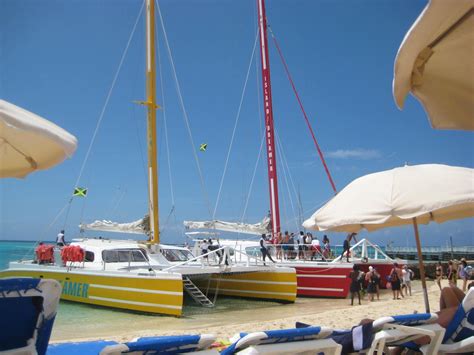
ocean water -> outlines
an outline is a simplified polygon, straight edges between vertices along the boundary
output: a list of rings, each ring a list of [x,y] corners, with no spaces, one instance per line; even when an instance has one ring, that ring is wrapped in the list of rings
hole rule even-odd
[[[340,307],[347,302],[344,300],[298,298],[295,304],[283,305],[273,302],[224,297],[219,296],[215,308],[204,308],[193,304],[192,300],[186,298],[183,316],[179,318],[165,316],[141,314],[119,310],[65,301],[61,301],[52,334],[52,341],[61,341],[94,338],[105,338],[115,336],[122,336],[128,340],[127,334],[131,332],[158,335],[178,331],[183,334],[200,333],[204,332],[206,327],[237,324],[256,321],[296,316],[311,309],[327,309]],[[36,242],[0,241],[0,269],[8,268],[8,262],[23,259],[29,259],[33,258]]]

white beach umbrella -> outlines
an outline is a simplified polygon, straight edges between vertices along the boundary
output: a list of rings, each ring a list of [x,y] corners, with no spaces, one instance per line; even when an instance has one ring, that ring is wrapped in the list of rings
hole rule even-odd
[[[71,157],[77,147],[77,139],[66,131],[53,123],[35,114],[3,100],[0,100],[0,178],[5,178],[9,177],[22,178],[34,171],[48,169],[60,163],[67,157]]]
[[[402,110],[407,95],[410,91],[422,104],[425,109],[434,128],[447,129],[474,130],[474,0],[458,0],[454,1],[438,0],[431,0],[407,33],[400,47],[395,61],[393,87],[393,93],[397,106]]]
[[[420,271],[424,292],[426,309],[429,313],[429,307],[427,295],[425,277],[418,231],[418,223],[427,224],[432,221],[440,223],[450,220],[465,218],[474,216],[474,169],[434,164],[407,166],[364,176],[354,180],[302,224],[306,229],[327,230],[345,232],[357,232],[363,229],[374,231],[382,228],[414,224],[420,267]]]

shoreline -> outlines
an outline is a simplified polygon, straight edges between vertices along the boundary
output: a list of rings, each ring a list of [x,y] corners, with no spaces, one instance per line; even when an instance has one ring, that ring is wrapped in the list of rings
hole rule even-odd
[[[187,316],[179,318],[156,316],[141,318],[137,321],[128,319],[127,313],[123,315],[123,323],[119,322],[104,329],[100,328],[100,324],[92,324],[87,327],[81,327],[81,335],[77,334],[77,326],[70,329],[60,322],[54,326],[50,343],[58,343],[70,341],[89,341],[103,339],[121,342],[130,341],[136,337],[193,334],[214,334],[219,339],[228,339],[237,333],[290,328],[294,327],[297,321],[319,326],[324,326],[336,329],[348,329],[357,324],[364,318],[374,319],[385,316],[425,312],[420,280],[412,281],[412,295],[400,300],[392,300],[392,290],[380,290],[380,301],[368,302],[366,297],[362,299],[362,305],[358,306],[356,297],[354,306],[350,306],[350,298],[342,299],[297,298],[296,304],[283,305],[273,304],[254,309],[237,309],[220,312],[210,312],[202,316]],[[431,312],[438,311],[440,290],[433,281],[427,281],[428,292]]]

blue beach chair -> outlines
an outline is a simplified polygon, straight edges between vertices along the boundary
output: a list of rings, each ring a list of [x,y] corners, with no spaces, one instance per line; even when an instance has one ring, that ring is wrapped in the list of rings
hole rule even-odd
[[[341,350],[342,354],[367,354],[371,355],[375,353],[380,354],[388,352],[388,347],[400,345],[427,336],[431,338],[430,344],[440,344],[444,333],[444,328],[436,324],[437,315],[429,313],[427,314],[414,314],[385,317],[380,318],[370,323],[356,326],[349,330],[334,330],[330,337],[334,341],[342,346]],[[309,325],[297,322],[296,327],[306,327]]]
[[[370,355],[377,353],[387,352],[389,347],[399,346],[406,343],[411,342],[426,336],[430,338],[429,349],[437,349],[441,343],[446,330],[437,323],[438,315],[431,313],[422,313],[416,314],[400,315],[388,317],[383,317],[378,319],[373,322],[374,338],[369,349],[364,352]],[[436,352],[427,352],[431,354],[436,354]]]
[[[184,353],[189,354],[197,354],[204,355],[219,354],[217,350],[209,349],[209,348],[216,339],[215,335],[207,334],[201,335],[185,335],[173,336],[145,337],[139,338],[135,341],[113,345],[106,346],[100,353],[102,355],[112,355],[132,352],[135,354],[145,354],[149,355],[154,354],[180,354]]]
[[[4,355],[23,354],[34,354],[45,355],[51,333],[61,293],[61,285],[56,280],[25,278],[5,278],[0,280],[0,354]]]
[[[473,309],[474,305],[474,288],[471,287],[458,308],[452,320],[446,329],[446,331],[441,345],[437,348],[423,346],[420,350],[425,353],[431,352],[439,354],[450,353],[474,353],[474,313]]]
[[[47,355],[117,355],[127,353],[152,355],[157,354],[163,355],[168,354],[182,354],[217,355],[219,354],[217,350],[209,348],[216,339],[214,335],[203,334],[205,335],[159,336],[161,337],[147,337],[139,338],[134,341],[123,343],[118,343],[114,341],[103,341],[105,340],[82,342],[53,344],[48,347]]]
[[[342,346],[338,344],[333,340],[328,338],[333,332],[331,328],[317,327],[311,327],[267,331],[251,333],[241,333],[233,337],[233,343],[227,348],[222,351],[220,355],[242,354],[310,354],[323,353],[327,355],[337,355],[341,353]]]

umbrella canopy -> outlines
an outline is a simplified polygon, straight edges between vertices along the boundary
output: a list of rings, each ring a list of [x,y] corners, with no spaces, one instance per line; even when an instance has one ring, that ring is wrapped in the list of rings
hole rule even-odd
[[[412,218],[416,217],[418,223],[426,224],[432,221],[440,223],[450,220],[474,216],[474,169],[434,164],[407,166],[364,176],[355,180],[348,185],[303,223],[304,227],[309,229],[326,230],[345,232],[357,232],[362,229],[374,231],[382,228],[412,224]]]
[[[71,157],[77,147],[77,139],[66,131],[53,123],[35,114],[3,100],[0,100],[0,178],[13,177],[22,178],[34,171],[48,169],[60,163],[67,157]]]
[[[307,229],[357,232],[362,229],[372,231],[387,227],[413,224],[415,233],[426,312],[430,312],[418,227],[418,223],[426,224],[432,221],[440,222],[474,216],[474,169],[433,164],[407,166],[364,176],[353,181],[302,224]]]
[[[412,26],[406,35],[400,47],[395,61],[393,87],[393,93],[397,106],[402,110],[407,95],[410,91],[423,105],[434,128],[447,129],[474,130],[474,9],[474,0],[459,0],[455,1],[431,0],[422,13]]]

